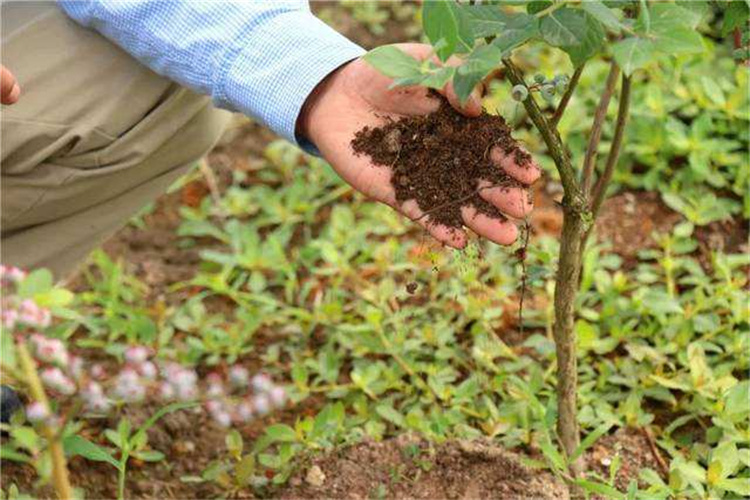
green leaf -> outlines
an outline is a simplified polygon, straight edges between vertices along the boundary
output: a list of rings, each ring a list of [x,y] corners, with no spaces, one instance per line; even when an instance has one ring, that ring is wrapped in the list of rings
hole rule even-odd
[[[71,456],[81,456],[89,460],[103,462],[107,462],[118,470],[121,470],[121,465],[106,448],[100,446],[78,435],[71,435],[64,439],[63,445],[66,455]]]
[[[616,33],[620,32],[624,26],[612,10],[602,2],[597,0],[589,0],[581,3],[582,9],[592,16],[605,26]]]
[[[733,478],[729,479],[723,479],[717,482],[716,486],[720,488],[739,495],[744,498],[750,497],[750,479],[746,478]]]
[[[41,294],[50,291],[54,285],[54,280],[51,272],[46,269],[37,269],[28,274],[28,275],[20,284],[18,288],[18,295],[23,298],[33,298],[37,294]]]
[[[725,2],[727,6],[724,12],[724,18],[721,31],[723,36],[730,34],[734,29],[742,26],[747,22],[750,17],[750,8],[746,2],[734,0],[734,1]]]
[[[605,434],[612,428],[614,424],[610,422],[611,423],[604,423],[600,425],[583,439],[573,454],[570,460],[572,461],[576,459],[584,453],[588,449],[601,437]]]
[[[421,75],[421,63],[413,57],[405,53],[396,47],[391,45],[386,45],[377,48],[367,53],[363,58],[367,62],[380,72],[388,77],[396,79],[401,78],[407,78]]]
[[[655,47],[653,41],[635,37],[631,37],[616,43],[612,47],[612,49],[615,59],[622,70],[626,75],[630,75],[636,70],[644,67],[654,60]]]
[[[438,57],[443,61],[447,60],[452,54],[470,52],[474,44],[474,36],[470,20],[463,9],[453,0],[434,0],[423,3],[422,18],[424,32],[436,50]],[[442,47],[437,45],[442,41]]]
[[[732,441],[726,441],[719,444],[711,453],[711,459],[709,467],[709,473],[712,465],[716,463],[720,464],[720,472],[717,479],[711,482],[715,483],[719,480],[732,476],[737,472],[740,467],[740,461],[737,446]]]
[[[675,3],[663,2],[655,2],[649,7],[650,17],[650,30],[655,34],[663,33],[676,27],[681,27],[694,30],[700,21],[701,16],[698,12],[684,8]],[[640,19],[636,23],[636,30],[646,29]]]
[[[18,451],[14,449],[8,445],[0,445],[0,460],[9,460],[17,462],[26,463],[31,463],[33,458],[24,453]]]
[[[575,481],[577,485],[587,491],[601,495],[605,498],[619,500],[625,500],[626,495],[615,488],[606,484],[583,479],[579,479]]]
[[[478,47],[474,50],[464,64],[458,68],[455,74],[453,82],[455,91],[459,99],[462,103],[466,101],[477,84],[488,74],[496,68],[503,54],[501,50],[492,44]]]
[[[242,437],[236,429],[232,429],[225,437],[225,443],[227,450],[232,457],[236,459],[240,458],[243,451],[244,446],[244,442]]]
[[[163,460],[165,457],[164,453],[156,450],[143,450],[145,451],[140,451],[133,454],[134,457],[143,461],[148,462],[157,462]]]
[[[750,414],[750,406],[747,401],[750,401],[750,381],[746,380],[735,385],[731,388],[727,390],[723,397],[726,417],[735,422],[739,422]]]
[[[701,35],[695,29],[700,19],[700,14],[671,3],[656,3],[650,7],[650,31],[643,20],[639,19],[635,27],[637,31],[647,33],[654,38],[654,42],[656,49],[669,54],[694,53],[699,53],[703,51],[704,47]]]
[[[455,67],[443,67],[437,69],[437,70],[422,74],[416,77],[400,79],[394,80],[394,86],[415,85],[420,85],[439,90],[444,88],[445,86],[454,76],[456,69]]]
[[[527,14],[535,14],[547,8],[552,6],[553,2],[549,0],[537,0],[527,3]]]
[[[585,14],[586,26],[585,34],[580,44],[578,45],[561,47],[568,53],[574,66],[579,66],[599,52],[602,48],[606,40],[606,33],[601,23],[589,14]]]
[[[277,442],[294,442],[298,440],[297,435],[293,428],[288,425],[284,424],[276,424],[269,426],[266,430],[266,435],[274,441]]]
[[[475,38],[482,38],[492,36],[503,39],[515,39],[522,38],[522,40],[513,44],[514,45],[522,43],[538,33],[538,20],[535,16],[517,12],[506,12],[497,6],[491,5],[468,6],[461,6],[470,21]],[[501,45],[508,45],[504,41]]]
[[[565,460],[563,456],[551,443],[549,439],[543,438],[539,442],[539,447],[545,457],[554,468],[559,471],[566,471],[567,468]]]
[[[256,468],[255,457],[251,454],[246,454],[235,466],[235,472],[238,483],[242,485],[249,484],[250,480],[251,480]]]
[[[388,421],[400,427],[406,427],[406,423],[404,417],[396,410],[391,406],[386,404],[382,404],[376,407],[376,412],[383,418]]]
[[[583,11],[566,8],[562,8],[552,12],[541,19],[540,24],[540,31],[544,40],[551,45],[558,47],[580,45],[583,41],[586,35],[587,25]]]

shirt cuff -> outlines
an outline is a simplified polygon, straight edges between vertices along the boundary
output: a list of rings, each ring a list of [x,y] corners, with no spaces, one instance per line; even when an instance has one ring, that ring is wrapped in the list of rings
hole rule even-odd
[[[225,59],[226,72],[220,77],[214,97],[216,106],[253,116],[281,136],[290,141],[298,144],[312,154],[318,154],[310,142],[295,136],[296,123],[306,99],[324,78],[342,65],[364,54],[365,50],[338,33],[313,15],[309,10],[282,12],[254,28],[263,33],[253,32],[253,39],[272,41],[268,45],[261,47],[242,44]]]

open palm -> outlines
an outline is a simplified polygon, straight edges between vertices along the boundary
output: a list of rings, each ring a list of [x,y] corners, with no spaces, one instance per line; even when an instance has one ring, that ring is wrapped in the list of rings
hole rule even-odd
[[[391,170],[373,164],[368,157],[355,155],[350,145],[355,133],[365,126],[376,127],[384,124],[388,118],[428,114],[439,107],[439,102],[428,95],[427,89],[420,87],[405,87],[389,88],[392,81],[360,58],[339,69],[322,82],[308,100],[301,118],[301,132],[312,141],[340,176],[357,190],[376,200],[387,204],[423,226],[436,239],[452,247],[461,248],[467,243],[465,232],[430,222],[413,200],[399,204],[390,181]],[[492,218],[477,212],[472,206],[462,207],[463,224],[479,234],[499,244],[511,244],[517,238],[518,230],[514,222]],[[524,188],[498,188],[481,189],[480,195],[510,218],[523,218],[531,209],[530,198]],[[500,148],[494,148],[490,155],[496,165],[525,185],[533,183],[540,175],[537,165],[519,167],[511,156],[506,156]],[[477,116],[482,112],[478,91],[461,107],[449,83],[442,93],[455,108],[467,116]],[[399,49],[420,60],[431,57],[432,49],[428,44],[400,44]]]

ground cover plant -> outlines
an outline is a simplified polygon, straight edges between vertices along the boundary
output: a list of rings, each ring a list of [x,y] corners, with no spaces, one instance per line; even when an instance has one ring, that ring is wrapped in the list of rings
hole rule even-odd
[[[356,195],[321,161],[271,137],[256,125],[239,125],[208,159],[214,172],[199,167],[97,253],[66,293],[34,272],[29,294],[55,318],[44,335],[61,341],[69,354],[114,375],[123,371],[127,349],[145,345],[154,364],[175,362],[197,373],[207,390],[209,372],[227,378],[231,365],[269,374],[292,400],[285,409],[223,428],[204,405],[162,415],[139,439],[134,437],[167,403],[156,397],[115,406],[107,416],[79,413],[67,420],[63,442],[72,486],[92,498],[116,498],[120,471],[115,464],[74,452],[79,437],[104,449],[117,464],[128,455],[124,496],[145,498],[278,497],[521,496],[560,498],[568,494],[569,464],[556,433],[555,274],[561,224],[561,186],[541,135],[529,123],[523,102],[512,100],[514,83],[501,73],[488,80],[484,107],[512,127],[514,137],[546,167],[547,175],[534,190],[538,208],[528,222],[531,231],[525,261],[517,251],[524,241],[509,250],[475,241],[462,253],[445,251],[396,214]],[[747,286],[748,126],[747,69],[735,63],[731,38],[723,36],[724,5],[709,3],[696,29],[703,35],[703,52],[658,58],[633,74],[630,115],[610,191],[583,252],[575,321],[578,386],[577,421],[581,428],[584,474],[576,480],[585,495],[616,498],[744,498],[750,472],[748,382],[750,336]],[[2,491],[9,498],[51,497],[50,442],[30,423],[14,419],[2,440]],[[611,63],[606,50],[588,61],[557,128],[572,158],[582,158]],[[340,29],[375,45],[404,39],[402,6],[320,5],[341,17]],[[576,72],[566,52],[534,42],[518,48],[514,59],[527,75],[544,74],[544,82],[526,78],[531,95],[540,96],[544,85]],[[618,95],[614,92],[598,151],[604,157],[614,136]],[[133,446],[127,454],[111,441],[122,433]],[[382,32],[396,38],[378,38],[368,28],[382,22]],[[3,327],[3,365],[12,338]],[[549,117],[561,96],[556,88],[553,104],[540,105]],[[524,313],[519,324],[521,281],[525,281]]]

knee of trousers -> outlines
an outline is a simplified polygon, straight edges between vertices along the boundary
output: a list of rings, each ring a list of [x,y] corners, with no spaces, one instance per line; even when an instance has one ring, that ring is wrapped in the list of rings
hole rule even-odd
[[[155,178],[176,177],[208,152],[217,142],[231,117],[230,113],[214,108],[208,98],[175,86],[174,90],[163,102],[126,132],[102,145],[67,155],[57,155],[43,159],[19,173],[8,173],[4,167],[2,182],[2,235],[64,218],[122,196],[145,185]],[[82,139],[81,129],[74,126],[53,140],[62,143],[78,144]],[[134,206],[132,211],[137,211],[140,206]]]

